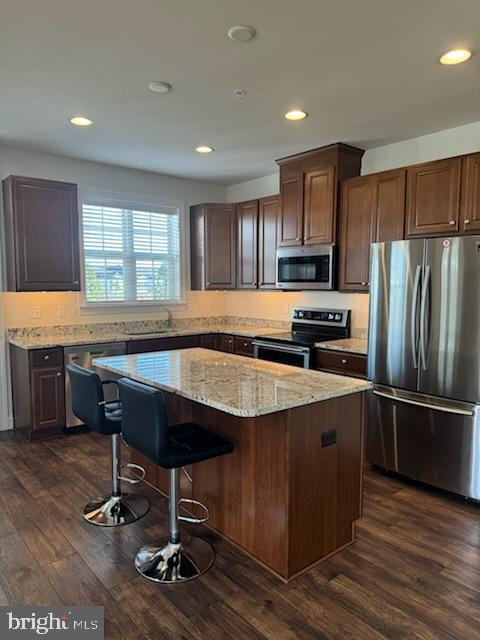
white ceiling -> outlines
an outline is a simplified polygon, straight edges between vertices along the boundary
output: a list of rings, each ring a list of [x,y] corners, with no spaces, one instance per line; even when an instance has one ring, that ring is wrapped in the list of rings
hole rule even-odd
[[[2,0],[0,19],[0,142],[59,154],[228,184],[274,172],[274,158],[341,140],[366,149],[480,119],[480,51],[465,65],[443,68],[435,59],[445,49],[459,45],[480,49],[480,0],[139,0]],[[244,45],[227,39],[226,30],[234,24],[251,24],[259,31],[256,39]],[[300,106],[310,113],[308,120],[289,124],[282,116],[287,109]],[[96,122],[88,130],[70,126],[66,119],[73,114],[87,115]],[[173,91],[165,96],[151,93],[146,86],[154,79],[172,83]],[[217,150],[209,156],[200,156],[192,150],[198,144],[210,144]],[[249,91],[242,101],[233,95],[236,87]]]

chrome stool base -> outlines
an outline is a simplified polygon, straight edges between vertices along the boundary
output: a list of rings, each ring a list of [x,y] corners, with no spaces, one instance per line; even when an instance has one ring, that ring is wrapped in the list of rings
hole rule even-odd
[[[176,544],[167,539],[161,547],[147,545],[141,548],[135,559],[135,566],[138,572],[147,579],[158,583],[171,584],[184,582],[196,578],[208,570],[213,563],[215,554],[212,546],[204,539],[195,536],[191,536]]]
[[[108,496],[104,498],[99,498],[91,501],[84,507],[84,519],[90,523],[95,525],[108,527],[119,526],[131,523],[143,517],[150,510],[150,501],[143,496],[135,494],[123,494],[120,496]]]

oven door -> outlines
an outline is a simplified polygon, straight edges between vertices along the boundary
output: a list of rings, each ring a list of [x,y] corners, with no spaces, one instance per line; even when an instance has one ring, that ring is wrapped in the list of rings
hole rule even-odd
[[[292,248],[281,248],[277,250],[277,278],[276,287],[280,289],[316,290],[332,290],[334,286],[334,245],[317,245]]]
[[[305,368],[310,368],[310,348],[298,346],[259,340],[253,340],[254,358]]]

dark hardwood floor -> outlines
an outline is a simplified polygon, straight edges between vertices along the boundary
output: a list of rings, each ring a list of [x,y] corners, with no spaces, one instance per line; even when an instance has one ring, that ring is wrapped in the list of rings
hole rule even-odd
[[[467,640],[480,639],[480,508],[367,470],[365,474],[364,517],[358,524],[358,542],[286,586],[230,545],[207,532],[218,553],[213,568],[199,580],[173,587],[154,585],[136,574],[132,560],[138,547],[165,534],[167,501],[145,485],[140,488],[152,500],[152,510],[138,523],[114,529],[97,528],[83,521],[82,508],[90,498],[109,491],[109,439],[95,434],[84,434],[32,444],[13,431],[0,432],[0,604],[102,604],[105,608],[107,639],[258,640],[386,639]]]

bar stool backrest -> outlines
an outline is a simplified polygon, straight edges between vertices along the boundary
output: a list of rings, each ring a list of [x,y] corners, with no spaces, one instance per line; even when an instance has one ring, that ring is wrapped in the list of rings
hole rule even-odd
[[[159,453],[167,447],[167,414],[164,394],[159,390],[126,378],[120,378],[118,382],[123,413],[122,422],[122,435],[126,442],[155,463],[159,464]]]
[[[95,372],[77,365],[67,365],[66,368],[70,377],[72,396],[72,408],[74,415],[78,417],[88,427],[101,433],[110,433],[106,425],[105,410],[103,406],[98,404],[104,400],[103,389],[100,378]]]

